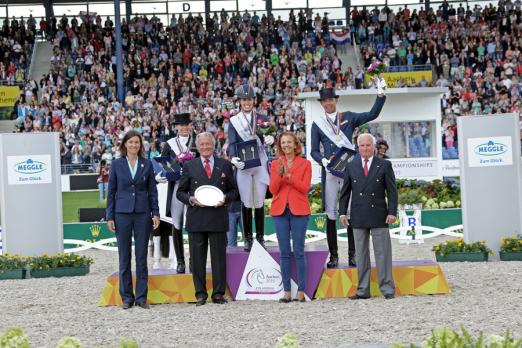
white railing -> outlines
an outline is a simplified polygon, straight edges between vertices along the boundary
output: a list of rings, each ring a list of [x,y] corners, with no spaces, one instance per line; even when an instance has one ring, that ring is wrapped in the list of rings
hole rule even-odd
[[[77,247],[64,249],[66,253],[83,251],[90,249],[96,249],[110,251],[118,251],[117,247],[113,246],[116,242],[116,238],[112,237],[94,242],[82,240],[70,239],[65,239],[63,244],[74,245]],[[422,231],[429,231],[432,233],[420,233],[415,235],[415,239],[422,240],[437,237],[443,235],[454,237],[462,237],[462,233],[454,231],[462,229],[462,225],[455,225],[443,229],[429,226],[422,226]],[[326,239],[326,233],[321,231],[311,230],[307,230],[306,235],[305,244],[312,243]],[[407,226],[403,227],[394,228],[390,230],[390,237],[394,239],[403,240],[412,240],[413,236],[408,236],[400,235],[400,231],[411,229]],[[265,241],[270,242],[277,243],[277,237],[275,233],[269,235],[265,235]],[[342,236],[338,236],[338,240],[342,242],[347,242],[347,237]],[[184,234],[184,239],[186,240],[185,247],[188,250],[188,236]],[[338,230],[339,233],[344,233],[346,229]],[[243,246],[243,242],[238,242],[238,246]]]

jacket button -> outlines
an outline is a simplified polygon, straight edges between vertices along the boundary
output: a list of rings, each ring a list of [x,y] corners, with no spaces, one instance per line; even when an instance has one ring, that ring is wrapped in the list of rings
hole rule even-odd
[[[135,193],[132,193],[133,196],[135,196]]]
[[[372,203],[371,207],[373,208],[374,206]]]
[[[360,197],[361,196],[364,194],[360,193]]]
[[[372,193],[372,196],[374,196],[374,193]]]
[[[378,182],[379,182],[379,179],[375,180]]]
[[[356,181],[357,180],[353,180],[354,184]]]

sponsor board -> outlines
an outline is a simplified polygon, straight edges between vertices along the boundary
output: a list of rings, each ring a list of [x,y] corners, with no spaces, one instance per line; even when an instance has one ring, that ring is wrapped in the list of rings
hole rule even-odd
[[[510,136],[503,136],[501,137],[473,138],[468,139],[468,163],[469,167],[503,166],[513,164],[512,140]]]
[[[51,155],[28,155],[26,156],[8,156],[7,159],[8,185],[43,184],[52,183],[52,174]]]

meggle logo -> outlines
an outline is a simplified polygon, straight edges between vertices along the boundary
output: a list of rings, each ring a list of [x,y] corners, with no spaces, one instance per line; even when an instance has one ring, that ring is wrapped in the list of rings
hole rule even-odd
[[[19,173],[24,174],[34,174],[42,172],[46,170],[46,164],[42,162],[33,160],[31,159],[27,159],[26,161],[20,162],[16,164],[14,170]]]
[[[477,145],[474,150],[476,154],[483,156],[496,156],[504,153],[508,151],[507,145],[501,143],[497,143],[490,140],[489,142],[482,144]]]

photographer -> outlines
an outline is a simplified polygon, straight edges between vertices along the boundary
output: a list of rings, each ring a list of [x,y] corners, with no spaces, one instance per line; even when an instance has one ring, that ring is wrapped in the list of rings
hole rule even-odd
[[[109,179],[110,166],[107,163],[107,161],[102,159],[99,166],[98,165],[97,172],[98,176],[97,180],[99,191],[99,198],[100,202],[103,202],[107,196],[108,185]]]

